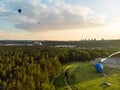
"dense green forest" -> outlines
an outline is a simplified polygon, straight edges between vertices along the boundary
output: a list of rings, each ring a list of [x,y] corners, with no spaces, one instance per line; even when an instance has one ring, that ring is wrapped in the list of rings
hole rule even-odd
[[[112,53],[116,51],[118,51],[118,49],[100,48],[93,49],[87,48],[89,49],[73,48],[57,48],[53,47],[37,46],[0,46],[0,90],[55,90],[55,86],[51,82],[55,77],[61,70],[61,65],[65,63],[71,62],[82,61],[90,61],[100,57],[106,57]]]

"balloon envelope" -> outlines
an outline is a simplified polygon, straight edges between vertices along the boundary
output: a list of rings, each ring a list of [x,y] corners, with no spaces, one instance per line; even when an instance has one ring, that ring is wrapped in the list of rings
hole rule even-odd
[[[95,66],[97,72],[102,72],[103,70],[103,65],[99,63],[96,63]]]
[[[23,11],[20,9],[18,9],[18,12],[21,13]]]

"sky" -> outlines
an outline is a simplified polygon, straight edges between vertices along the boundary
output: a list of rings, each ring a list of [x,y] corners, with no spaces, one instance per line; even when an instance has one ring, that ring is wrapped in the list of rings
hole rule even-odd
[[[92,39],[96,38],[98,40],[103,39],[101,38],[108,39],[120,39],[120,0],[0,0],[0,40],[75,40]],[[21,9],[22,11],[20,14],[17,9]]]

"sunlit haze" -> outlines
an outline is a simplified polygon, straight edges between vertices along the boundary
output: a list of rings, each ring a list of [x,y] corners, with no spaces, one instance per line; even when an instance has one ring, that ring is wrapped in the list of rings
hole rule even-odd
[[[106,39],[120,39],[120,0],[0,0],[0,40],[75,40],[88,39],[92,39],[96,38],[98,40],[103,38]],[[21,13],[18,12],[18,9],[21,9]]]

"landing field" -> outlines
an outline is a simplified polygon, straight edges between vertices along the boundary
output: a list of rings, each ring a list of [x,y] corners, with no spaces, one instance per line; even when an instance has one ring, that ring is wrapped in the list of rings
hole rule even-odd
[[[120,69],[118,69],[107,67],[105,65],[103,72],[103,73],[107,75],[105,77],[103,74],[99,73],[96,72],[93,64],[92,64],[88,62],[82,63],[84,62],[80,62],[76,63],[71,63],[64,66],[63,66],[65,70],[65,67],[69,67],[70,68],[69,70],[70,74],[69,72],[69,78],[68,76],[67,82],[71,88],[73,90],[120,90]],[[57,90],[68,90],[67,86],[64,83],[64,70],[61,75],[56,79],[55,84]],[[112,85],[107,85],[106,82],[110,83]]]

